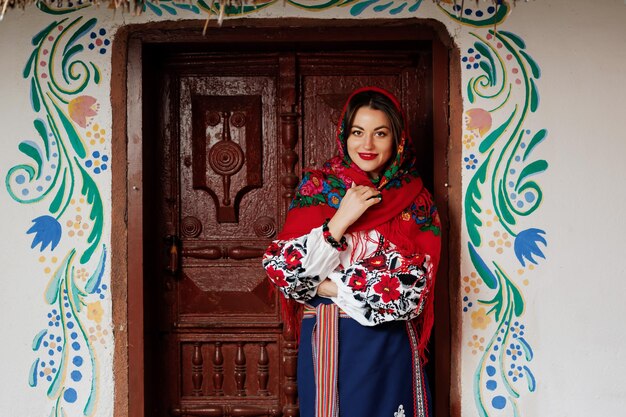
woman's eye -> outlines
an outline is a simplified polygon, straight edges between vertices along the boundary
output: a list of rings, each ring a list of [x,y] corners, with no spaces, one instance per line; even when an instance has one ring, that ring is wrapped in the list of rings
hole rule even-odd
[[[354,136],[359,136],[363,133],[362,132],[358,130],[355,130],[350,133]]]
[[[382,138],[386,137],[387,135],[387,133],[383,131],[378,131],[380,132],[376,132],[376,136]]]

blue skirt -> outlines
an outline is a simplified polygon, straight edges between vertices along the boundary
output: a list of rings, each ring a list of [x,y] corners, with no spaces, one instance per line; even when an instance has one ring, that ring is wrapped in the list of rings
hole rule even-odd
[[[360,325],[357,321],[349,318],[340,318],[338,322],[338,373],[337,384],[339,417],[429,417],[432,413],[429,406],[429,395],[426,381],[416,354],[416,340],[412,340],[407,322],[401,321],[391,322],[369,327]],[[298,360],[298,391],[301,417],[315,417],[316,401],[315,362],[312,336],[317,319],[313,316],[305,316],[302,322]],[[316,297],[307,304],[315,307],[321,303],[329,304],[330,300],[320,297]]]

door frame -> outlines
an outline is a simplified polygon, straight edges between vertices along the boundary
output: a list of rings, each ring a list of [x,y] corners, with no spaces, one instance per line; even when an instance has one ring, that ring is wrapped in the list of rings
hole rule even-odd
[[[202,21],[159,22],[124,26],[118,30],[113,43],[111,85],[112,119],[112,208],[112,241],[111,286],[113,305],[113,326],[115,337],[114,364],[114,416],[144,417],[144,413],[143,264],[143,156],[142,49],[145,44],[164,44],[176,42],[197,43],[255,42],[262,38],[264,42],[283,42],[292,39],[295,32],[310,39],[327,42],[408,41],[432,41],[433,62],[433,102],[434,160],[443,161],[434,168],[434,193],[444,227],[444,242],[440,264],[448,266],[438,274],[439,280],[436,286],[436,314],[442,325],[435,326],[434,336],[437,352],[434,362],[437,378],[435,382],[435,392],[450,392],[449,396],[438,395],[435,400],[436,417],[461,417],[460,361],[461,356],[460,273],[460,246],[462,197],[461,178],[462,110],[460,52],[444,25],[436,20],[408,19],[335,20],[313,19],[228,19],[221,28],[210,28],[207,38],[201,34]],[[434,68],[446,68],[437,73]],[[262,30],[264,37],[257,36]]]

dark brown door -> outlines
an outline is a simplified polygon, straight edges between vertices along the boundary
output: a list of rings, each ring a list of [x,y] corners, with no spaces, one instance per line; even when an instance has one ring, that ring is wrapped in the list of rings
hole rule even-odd
[[[282,226],[288,204],[303,165],[319,165],[336,152],[334,140],[336,122],[348,94],[357,87],[376,84],[399,95],[412,122],[412,135],[418,139],[418,149],[428,183],[432,177],[432,63],[429,46],[412,45],[408,51],[373,45],[368,51],[306,44],[273,44],[260,51],[207,52],[194,48],[148,47],[144,62],[144,114],[145,196],[145,334],[146,416],[186,415],[233,416],[297,415],[295,391],[295,346],[292,335],[283,332],[276,295],[271,294],[261,263],[261,254]]]

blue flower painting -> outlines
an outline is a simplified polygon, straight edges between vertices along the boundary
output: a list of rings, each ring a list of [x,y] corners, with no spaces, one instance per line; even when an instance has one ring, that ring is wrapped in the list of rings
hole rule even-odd
[[[30,248],[34,248],[41,243],[40,250],[43,252],[50,244],[50,251],[54,250],[60,241],[62,229],[60,224],[55,218],[48,215],[44,215],[33,219],[33,224],[26,234],[35,234]]]
[[[534,228],[530,229],[527,229],[519,233],[516,237],[514,243],[514,251],[518,259],[522,266],[525,266],[525,259],[537,265],[537,261],[532,256],[537,256],[546,259],[541,249],[539,248],[538,243],[541,243],[545,246],[547,246],[547,240],[541,235],[545,235],[545,231]]]

